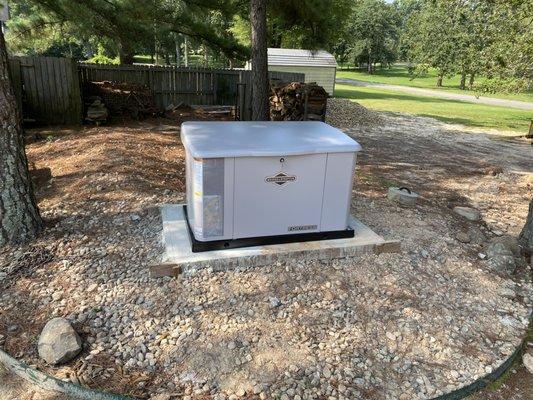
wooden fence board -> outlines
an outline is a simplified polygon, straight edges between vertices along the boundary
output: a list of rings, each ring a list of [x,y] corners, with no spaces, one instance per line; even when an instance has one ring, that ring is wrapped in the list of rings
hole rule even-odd
[[[79,124],[82,120],[82,114],[81,93],[76,62],[72,59],[51,57],[15,57],[10,60],[11,67],[20,78],[16,84],[16,89],[19,93],[22,114],[25,119],[34,119],[41,123],[54,124]]]

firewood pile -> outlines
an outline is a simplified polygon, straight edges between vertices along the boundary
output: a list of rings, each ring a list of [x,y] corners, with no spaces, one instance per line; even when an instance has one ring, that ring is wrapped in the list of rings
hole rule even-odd
[[[325,117],[328,94],[323,88],[315,83],[292,82],[288,83],[271,83],[270,92],[270,118],[274,121],[294,121],[311,120],[324,121]]]
[[[104,81],[100,82],[88,82],[84,88],[84,93],[85,97],[92,97],[97,96],[109,111],[109,115],[115,115],[128,116],[134,118],[138,118],[158,115],[159,111],[156,105],[153,91],[145,85],[125,82],[119,82]]]

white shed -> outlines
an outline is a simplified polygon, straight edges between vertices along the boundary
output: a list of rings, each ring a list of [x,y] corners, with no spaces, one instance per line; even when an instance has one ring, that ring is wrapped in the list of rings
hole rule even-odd
[[[274,71],[300,73],[305,73],[305,82],[315,82],[326,90],[329,95],[333,96],[334,92],[337,63],[333,55],[323,50],[315,51],[295,49],[268,48],[268,65],[269,71]]]

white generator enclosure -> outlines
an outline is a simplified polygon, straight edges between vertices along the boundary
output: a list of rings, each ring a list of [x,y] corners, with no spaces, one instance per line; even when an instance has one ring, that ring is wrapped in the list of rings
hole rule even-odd
[[[281,242],[287,242],[290,235],[296,240],[318,240],[323,237],[315,234],[327,232],[342,234],[347,231],[353,179],[357,153],[361,148],[359,144],[341,131],[321,122],[184,122],[180,134],[186,153],[187,218],[194,242],[220,242],[222,248]],[[196,250],[201,251],[218,247],[202,247],[200,243]],[[271,241],[260,241],[267,237]],[[260,239],[249,241],[239,239]]]

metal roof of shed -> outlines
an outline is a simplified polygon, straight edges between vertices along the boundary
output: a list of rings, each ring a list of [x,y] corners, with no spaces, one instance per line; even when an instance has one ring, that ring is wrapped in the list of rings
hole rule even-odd
[[[322,50],[313,51],[309,50],[299,49],[271,48],[268,48],[268,65],[300,66],[313,66],[332,67],[336,67],[337,65],[336,61],[333,55],[326,51]]]

